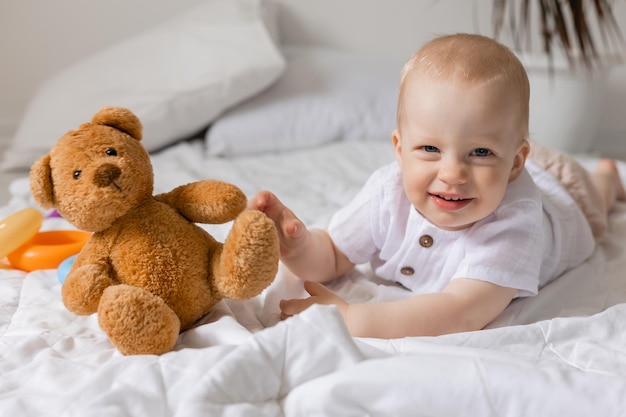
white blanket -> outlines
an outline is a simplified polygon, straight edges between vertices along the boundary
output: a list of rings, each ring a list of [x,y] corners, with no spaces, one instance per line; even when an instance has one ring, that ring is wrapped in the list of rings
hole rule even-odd
[[[278,321],[278,300],[304,295],[301,282],[282,267],[274,284],[259,297],[244,302],[223,301],[194,328],[181,334],[175,351],[159,356],[120,356],[98,326],[96,316],[80,317],[68,312],[62,304],[56,269],[27,273],[6,267],[0,270],[0,416],[342,416],[346,415],[415,416],[605,416],[626,414],[626,238],[626,205],[620,204],[611,216],[610,234],[588,261],[544,288],[537,297],[514,301],[487,330],[453,335],[386,340],[350,338],[334,307],[314,307],[288,320]],[[232,159],[204,158],[200,142],[180,144],[153,156],[157,192],[166,191],[180,184],[203,178],[220,178],[237,184],[250,196],[263,188],[273,190],[309,225],[325,226],[332,212],[354,195],[372,170],[393,158],[389,143],[339,143],[313,150]],[[330,286],[351,301],[379,301],[408,296],[405,290],[375,281],[366,267],[361,267]],[[26,178],[11,184],[12,201],[0,210],[0,218],[31,204]],[[45,219],[44,230],[70,227],[63,219]],[[229,225],[206,227],[220,240],[226,235]]]

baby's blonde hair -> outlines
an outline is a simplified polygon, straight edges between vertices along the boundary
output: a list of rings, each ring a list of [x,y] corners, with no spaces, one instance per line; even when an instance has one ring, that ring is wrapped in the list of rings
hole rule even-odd
[[[520,124],[523,138],[528,138],[530,85],[526,71],[521,62],[509,48],[490,38],[484,36],[472,34],[454,34],[438,37],[428,42],[417,51],[405,64],[401,73],[398,103],[397,122],[400,128],[403,109],[403,101],[406,84],[415,75],[424,76],[434,80],[449,80],[461,82],[484,82],[488,83],[499,82],[509,90],[511,94],[517,94],[519,98]]]

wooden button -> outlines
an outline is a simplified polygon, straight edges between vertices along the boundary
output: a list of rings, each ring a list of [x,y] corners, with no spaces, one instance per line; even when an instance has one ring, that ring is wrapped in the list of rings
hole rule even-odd
[[[428,248],[432,246],[434,242],[432,237],[429,235],[424,235],[419,238],[419,242],[422,247],[427,248]]]
[[[400,271],[401,273],[402,274],[406,276],[413,275],[415,271],[414,270],[412,267],[404,266],[406,267],[402,267]]]

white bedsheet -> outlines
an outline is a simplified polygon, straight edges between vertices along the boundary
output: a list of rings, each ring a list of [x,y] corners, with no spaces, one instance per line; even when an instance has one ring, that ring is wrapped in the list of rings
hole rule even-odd
[[[487,330],[445,336],[383,340],[350,338],[333,307],[313,307],[297,317],[279,322],[277,302],[282,298],[304,295],[301,283],[282,268],[274,284],[258,298],[242,302],[223,301],[195,327],[181,335],[175,350],[161,356],[121,356],[98,327],[96,317],[79,317],[67,311],[60,300],[60,287],[55,270],[24,272],[8,268],[0,269],[0,416],[312,416],[377,415],[384,416],[614,416],[626,414],[626,205],[620,204],[611,216],[610,234],[589,260],[543,289],[537,297],[514,301]],[[153,156],[157,193],[200,178],[220,178],[237,184],[250,196],[264,188],[273,190],[309,225],[324,226],[335,209],[355,194],[372,170],[393,158],[389,143],[337,143],[318,149],[235,159],[204,158],[200,142],[179,144]],[[378,301],[407,296],[404,290],[368,279],[369,271],[363,266],[330,286],[352,301]],[[12,201],[0,210],[0,218],[31,204],[26,178],[11,184]],[[44,230],[69,227],[65,220],[45,219]],[[230,225],[206,227],[221,240]]]

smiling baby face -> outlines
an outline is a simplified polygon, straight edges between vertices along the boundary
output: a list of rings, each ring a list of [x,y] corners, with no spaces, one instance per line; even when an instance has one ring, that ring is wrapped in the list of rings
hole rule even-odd
[[[436,58],[409,63],[402,80],[397,129],[392,136],[406,194],[413,206],[429,221],[442,229],[455,230],[468,227],[492,213],[504,198],[509,182],[516,178],[522,170],[529,147],[526,139],[528,122],[527,109],[527,94],[506,76],[508,70],[496,60],[489,60],[489,54],[499,56],[508,51],[496,43],[494,48],[481,48],[473,55],[433,53]],[[441,49],[445,52],[463,47],[462,43],[485,42],[485,38],[468,37]],[[449,71],[432,70],[438,66],[453,70]],[[488,46],[495,41],[487,40]]]

